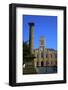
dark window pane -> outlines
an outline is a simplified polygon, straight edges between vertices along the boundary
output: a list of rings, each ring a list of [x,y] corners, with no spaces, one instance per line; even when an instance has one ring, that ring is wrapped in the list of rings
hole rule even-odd
[[[44,62],[42,60],[41,65],[42,68],[44,66]]]

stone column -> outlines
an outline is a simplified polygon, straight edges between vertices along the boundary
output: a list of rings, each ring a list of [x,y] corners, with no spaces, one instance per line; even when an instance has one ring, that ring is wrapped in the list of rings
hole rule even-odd
[[[33,53],[34,43],[34,23],[29,23],[29,41],[30,53],[32,54]]]

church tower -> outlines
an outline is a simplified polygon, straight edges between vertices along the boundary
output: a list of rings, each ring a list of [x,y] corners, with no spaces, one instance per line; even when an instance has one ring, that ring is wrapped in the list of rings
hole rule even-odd
[[[39,47],[40,53],[40,58],[46,59],[45,58],[45,41],[43,36],[41,36],[40,39],[40,49]]]
[[[45,47],[44,37],[42,35],[40,38],[40,50],[43,50]]]

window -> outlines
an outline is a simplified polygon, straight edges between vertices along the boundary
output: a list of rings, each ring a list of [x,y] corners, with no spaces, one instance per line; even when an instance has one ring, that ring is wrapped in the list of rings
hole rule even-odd
[[[39,66],[39,62],[37,62],[37,66]]]
[[[44,66],[44,62],[42,60],[41,65],[42,68]]]
[[[49,63],[48,60],[47,62],[46,60],[46,67]]]
[[[55,61],[55,65],[57,66],[57,61]]]
[[[41,56],[43,59],[44,55],[43,52],[41,52]]]

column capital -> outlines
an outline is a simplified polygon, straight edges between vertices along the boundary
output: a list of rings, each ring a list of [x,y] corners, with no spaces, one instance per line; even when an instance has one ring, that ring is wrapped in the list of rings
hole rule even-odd
[[[28,23],[29,25],[34,26],[34,24],[35,23],[32,22]]]

